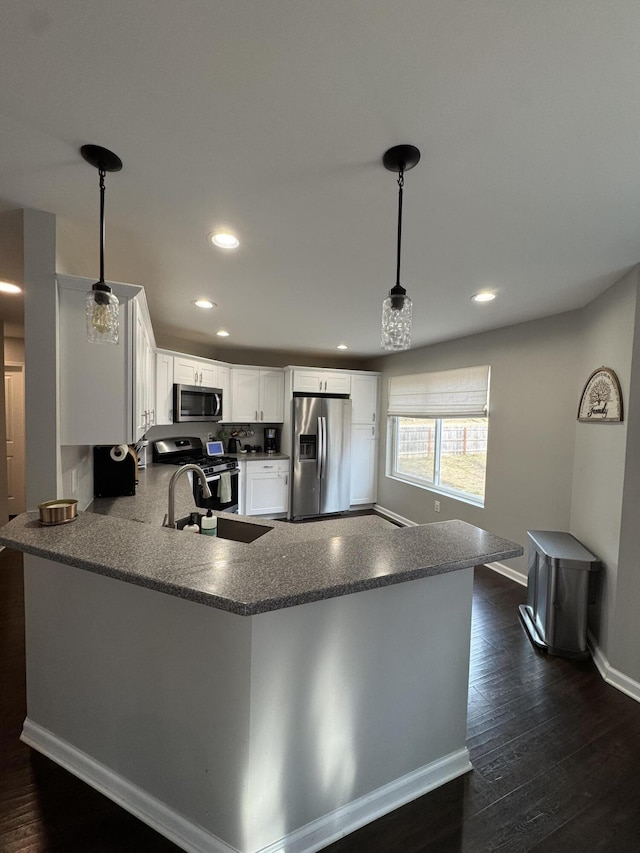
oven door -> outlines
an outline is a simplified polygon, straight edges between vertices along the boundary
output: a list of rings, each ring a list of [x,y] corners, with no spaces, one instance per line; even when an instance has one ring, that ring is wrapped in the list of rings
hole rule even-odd
[[[207,476],[207,480],[211,493],[211,498],[205,498],[202,493],[202,489],[198,478],[194,477],[193,482],[194,499],[197,507],[232,513],[238,513],[239,491],[239,469],[233,469],[220,474]]]

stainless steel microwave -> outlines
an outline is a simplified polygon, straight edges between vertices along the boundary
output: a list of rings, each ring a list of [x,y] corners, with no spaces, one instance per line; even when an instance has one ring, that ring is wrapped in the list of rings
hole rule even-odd
[[[174,384],[173,401],[173,423],[184,422],[220,421],[222,415],[222,389],[178,384]]]

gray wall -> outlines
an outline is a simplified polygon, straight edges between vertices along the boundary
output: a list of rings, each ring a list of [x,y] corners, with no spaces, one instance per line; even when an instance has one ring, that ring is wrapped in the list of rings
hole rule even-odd
[[[602,650],[612,663],[614,655],[611,633],[620,596],[617,590],[627,448],[629,411],[621,424],[575,423],[575,456],[573,464],[570,531],[603,560],[604,570],[597,579],[598,592],[596,605],[590,619],[590,627]],[[624,403],[628,409],[636,314],[637,274],[635,269],[619,282],[583,309],[581,338],[579,344],[580,385],[578,396],[592,371],[606,365],[615,371],[620,381]]]
[[[622,496],[620,535],[614,614],[606,638],[609,662],[616,668],[636,682],[640,682],[640,620],[638,616],[638,603],[640,599],[640,486],[638,478],[640,467],[640,302],[638,295],[640,276],[636,271],[636,280],[631,282],[635,298],[635,312],[629,298],[629,314],[636,320],[630,370],[626,373],[623,388],[627,409],[625,418],[626,428],[626,450]],[[619,321],[626,326],[631,322],[626,313]]]
[[[570,312],[549,318],[385,357],[370,363],[371,368],[382,370],[381,430],[378,499],[380,505],[416,522],[423,523],[458,518],[525,545],[527,529],[569,529],[574,436],[579,378],[577,370],[577,356],[580,340],[580,312]],[[491,365],[490,409],[485,506],[481,508],[391,479],[385,475],[387,380],[393,375],[442,370],[486,363]],[[508,563],[518,571],[526,575],[526,556]],[[434,499],[440,500],[441,513],[434,512]]]
[[[640,682],[640,523],[640,324],[639,275],[637,267],[583,309],[482,334],[374,360],[368,366],[383,372],[381,413],[386,411],[388,380],[391,375],[447,369],[485,363],[491,364],[490,416],[485,503],[484,509],[389,479],[385,474],[386,451],[385,418],[381,418],[378,504],[417,523],[459,518],[526,545],[526,529],[557,529],[571,532],[603,561],[604,568],[597,578],[597,600],[589,619],[590,629],[611,667],[634,681]],[[614,369],[620,381],[625,409],[624,421],[620,424],[580,423],[576,420],[579,398],[591,372],[603,365]],[[526,555],[508,564],[526,576]],[[434,499],[440,500],[441,513],[434,512]]]

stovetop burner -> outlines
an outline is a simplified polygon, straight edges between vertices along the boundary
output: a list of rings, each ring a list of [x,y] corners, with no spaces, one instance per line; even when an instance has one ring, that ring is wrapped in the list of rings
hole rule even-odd
[[[238,469],[237,458],[225,455],[210,456],[202,454],[203,448],[202,441],[198,438],[177,438],[173,439],[162,439],[154,442],[153,451],[154,461],[159,463],[180,466],[191,464],[199,465],[208,476],[225,471]]]
[[[194,457],[188,456],[172,460],[166,460],[171,464],[179,465],[181,466],[187,464],[196,464],[203,468],[213,466],[233,464],[234,468],[238,461],[233,457],[222,455],[218,456],[200,456]]]

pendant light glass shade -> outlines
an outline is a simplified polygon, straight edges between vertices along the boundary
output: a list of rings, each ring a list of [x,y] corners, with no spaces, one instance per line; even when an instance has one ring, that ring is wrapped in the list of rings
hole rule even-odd
[[[119,301],[108,285],[99,282],[94,284],[92,290],[88,292],[86,299],[87,340],[92,343],[105,343],[118,344],[119,336]]]
[[[99,170],[100,204],[100,280],[93,285],[86,298],[86,330],[88,342],[95,343],[119,344],[119,300],[104,279],[104,241],[105,229],[104,220],[105,178],[106,172],[114,172],[122,169],[122,162],[119,157],[107,149],[94,145],[83,145],[80,150],[83,159]]]
[[[420,151],[413,145],[400,145],[388,150],[383,157],[383,164],[388,170],[397,172],[399,192],[398,201],[397,250],[397,266],[396,283],[383,303],[382,316],[381,349],[388,351],[402,351],[411,347],[412,301],[406,294],[406,290],[400,284],[400,277],[404,172],[414,167],[420,161]]]
[[[399,351],[409,349],[411,344],[412,302],[408,296],[398,297],[392,296],[391,291],[389,296],[384,300],[382,312],[382,327],[381,348],[388,351]],[[402,302],[401,307],[397,307],[400,298]]]

